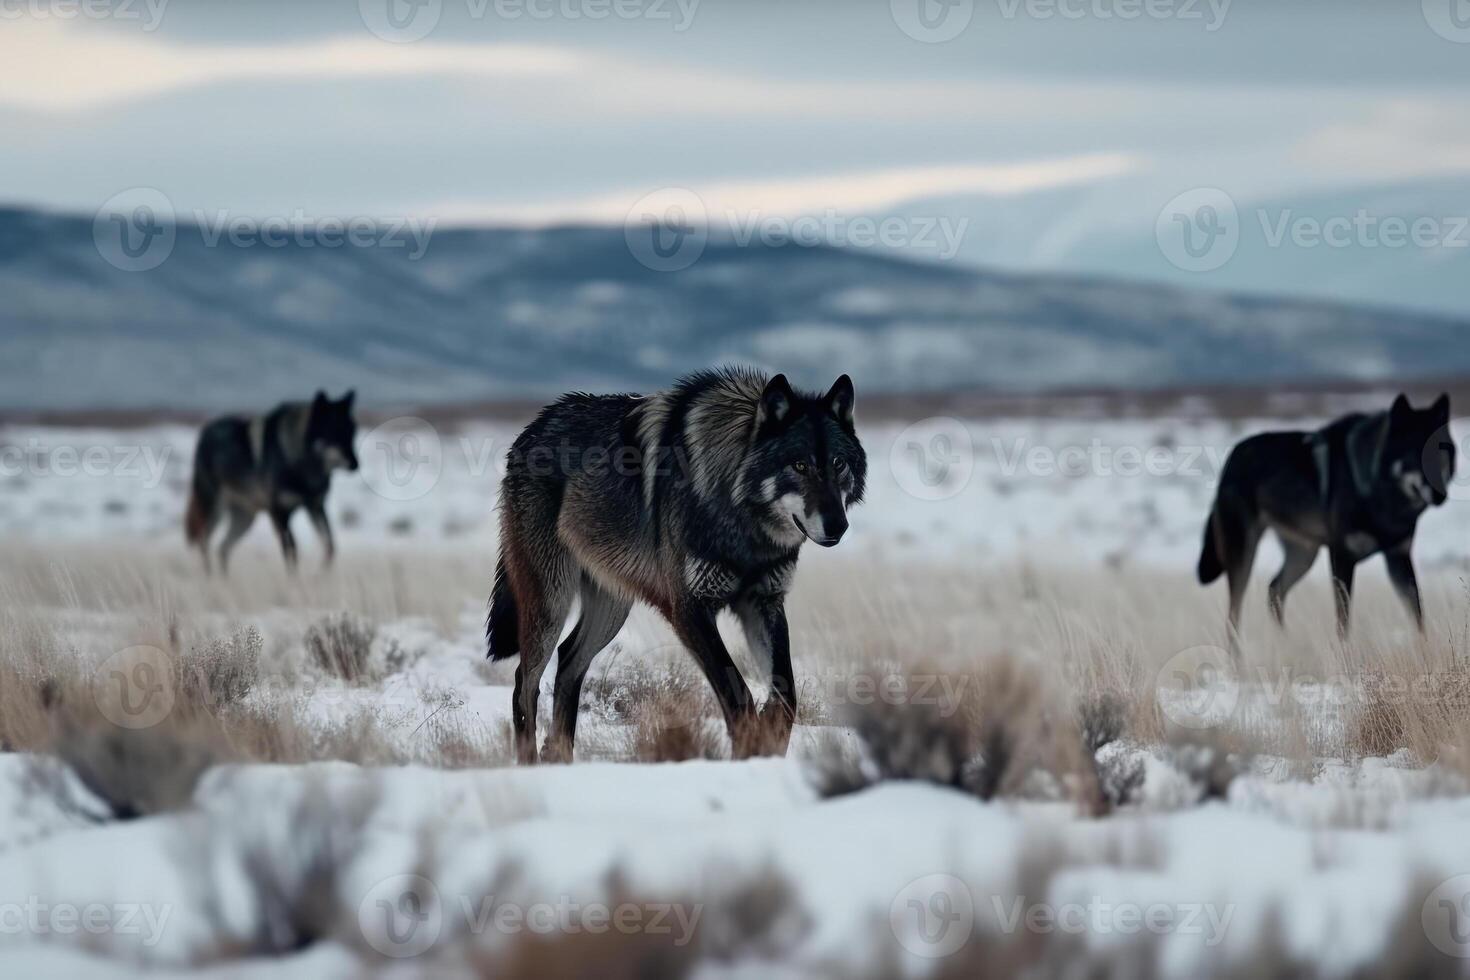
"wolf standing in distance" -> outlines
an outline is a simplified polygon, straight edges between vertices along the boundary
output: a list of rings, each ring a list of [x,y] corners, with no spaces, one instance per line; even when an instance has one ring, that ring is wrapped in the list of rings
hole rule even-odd
[[[569,394],[542,410],[511,446],[502,485],[500,550],[487,624],[488,656],[499,661],[520,654],[512,698],[519,759],[537,761],[536,718],[540,682],[574,600],[581,597],[580,620],[559,648],[548,757],[571,760],[581,685],[593,659],[617,635],[635,601],[646,601],[665,617],[698,663],[718,699],[737,758],[761,751],[785,751],[797,706],[784,602],[803,540],[833,547],[848,528],[846,509],[862,500],[867,461],[854,429],[854,386],[845,374],[823,396],[795,392],[783,374],[769,379],[750,369],[723,369],[686,376],[667,391],[649,396]],[[737,614],[752,652],[772,665],[771,697],[760,710],[718,633],[716,615],[727,608]]]
[[[260,510],[268,512],[290,570],[297,567],[297,547],[288,522],[295,509],[304,505],[326,549],[326,564],[330,564],[336,551],[324,505],[333,469],[358,470],[355,448],[356,424],[352,414],[354,392],[349,391],[338,401],[319,391],[311,402],[286,402],[262,417],[229,416],[210,421],[201,431],[196,450],[191,492],[185,519],[186,539],[200,550],[207,574],[210,570],[209,542],[220,520],[228,515],[229,524],[218,551],[221,573],[227,573],[230,552],[248,530]]]
[[[1286,555],[1282,569],[1269,585],[1269,606],[1279,626],[1283,624],[1286,593],[1311,569],[1319,549],[1326,545],[1331,565],[1339,637],[1347,637],[1354,568],[1359,561],[1382,552],[1391,581],[1422,633],[1425,624],[1410,551],[1417,522],[1427,508],[1444,503],[1455,466],[1455,448],[1449,434],[1449,397],[1443,394],[1427,409],[1415,410],[1401,393],[1387,412],[1348,414],[1316,432],[1289,431],[1264,433],[1244,439],[1232,451],[1224,466],[1214,506],[1205,528],[1197,577],[1205,585],[1226,573],[1229,586],[1229,621],[1232,651],[1237,653],[1240,608],[1260,537],[1268,526],[1276,532]]]

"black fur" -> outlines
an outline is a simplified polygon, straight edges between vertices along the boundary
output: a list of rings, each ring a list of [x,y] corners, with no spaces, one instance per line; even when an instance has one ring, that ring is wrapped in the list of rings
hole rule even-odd
[[[754,715],[750,694],[713,626],[715,613],[729,607],[740,616],[754,647],[770,651],[774,696],[788,732],[795,705],[783,600],[804,537],[832,547],[848,528],[844,509],[862,498],[867,463],[854,429],[852,383],[845,375],[824,395],[796,392],[780,374],[771,380],[749,371],[727,370],[693,374],[656,396],[568,394],[540,412],[511,446],[501,490],[501,548],[487,622],[488,656],[498,660],[521,654],[514,713],[522,759],[535,759],[534,690],[573,599],[580,596],[583,617],[559,649],[552,735],[559,755],[570,753],[581,681],[592,659],[616,634],[634,600],[646,601],[667,617],[714,687],[732,732]]]
[[[1231,640],[1236,643],[1240,606],[1259,539],[1267,526],[1276,531],[1286,553],[1285,565],[1270,585],[1269,605],[1278,623],[1283,623],[1286,592],[1311,568],[1319,549],[1327,546],[1335,588],[1338,631],[1347,635],[1354,566],[1366,557],[1382,552],[1397,591],[1422,631],[1423,617],[1410,551],[1418,519],[1428,507],[1443,504],[1455,465],[1455,449],[1448,432],[1449,398],[1443,394],[1429,409],[1415,410],[1401,393],[1387,412],[1348,415],[1315,432],[1288,431],[1259,434],[1238,443],[1225,464],[1213,509],[1207,522],[1197,571],[1200,582],[1208,584],[1224,573],[1229,578]]]
[[[236,416],[215,419],[202,428],[196,449],[190,499],[185,523],[187,540],[200,549],[207,573],[210,569],[209,542],[221,518],[229,516],[229,529],[219,548],[220,570],[226,573],[230,551],[249,528],[259,510],[269,512],[288,566],[294,569],[297,561],[296,544],[288,523],[295,509],[304,505],[323,539],[329,563],[336,552],[324,507],[332,469],[341,466],[354,471],[359,467],[355,451],[356,424],[352,414],[354,395],[350,390],[341,400],[333,400],[319,390],[312,402],[285,402],[260,419]]]

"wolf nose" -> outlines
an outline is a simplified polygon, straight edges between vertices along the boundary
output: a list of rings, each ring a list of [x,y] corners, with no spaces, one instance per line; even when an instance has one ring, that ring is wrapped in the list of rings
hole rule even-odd
[[[824,547],[833,547],[839,542],[846,532],[849,526],[845,516],[837,516],[829,520],[825,520],[823,529],[826,533],[825,537],[817,540],[818,544]]]

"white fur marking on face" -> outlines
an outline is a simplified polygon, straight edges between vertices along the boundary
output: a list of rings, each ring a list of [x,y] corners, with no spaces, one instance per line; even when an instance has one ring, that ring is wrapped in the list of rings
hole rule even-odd
[[[1401,490],[1413,503],[1427,505],[1432,502],[1432,490],[1422,473],[1415,471],[1400,476],[1400,484]]]
[[[777,482],[774,476],[765,479],[762,483],[760,490],[760,500],[767,502],[774,501],[777,495]]]
[[[344,453],[337,447],[333,445],[327,445],[321,449],[321,455],[325,466],[328,470],[345,467],[346,463],[346,458]]]

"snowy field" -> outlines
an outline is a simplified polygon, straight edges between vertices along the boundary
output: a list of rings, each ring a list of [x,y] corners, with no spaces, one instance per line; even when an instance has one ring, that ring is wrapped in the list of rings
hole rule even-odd
[[[1246,611],[1243,664],[1224,659],[1224,589],[1194,583],[1201,529],[1228,446],[1249,432],[1316,421],[1014,418],[863,426],[871,490],[840,547],[806,552],[789,605],[801,710],[788,757],[729,762],[713,702],[664,623],[640,609],[588,677],[574,765],[516,769],[509,739],[511,665],[484,663],[481,630],[495,548],[494,489],[513,426],[392,422],[362,435],[362,472],[337,475],[329,504],[341,556],[327,573],[309,523],[298,514],[303,572],[290,581],[264,518],[242,545],[230,580],[205,579],[180,530],[192,450],[192,429],[0,428],[0,911],[0,976],[1043,976],[1466,975],[1470,966],[1470,607],[1465,603],[1470,514],[1462,487],[1422,521],[1415,550],[1431,629],[1417,638],[1376,561],[1361,570],[1351,642],[1333,639],[1325,558],[1290,598],[1285,634],[1268,627],[1264,589],[1280,553],[1264,545]],[[729,627],[725,635],[759,697],[766,678]]]

